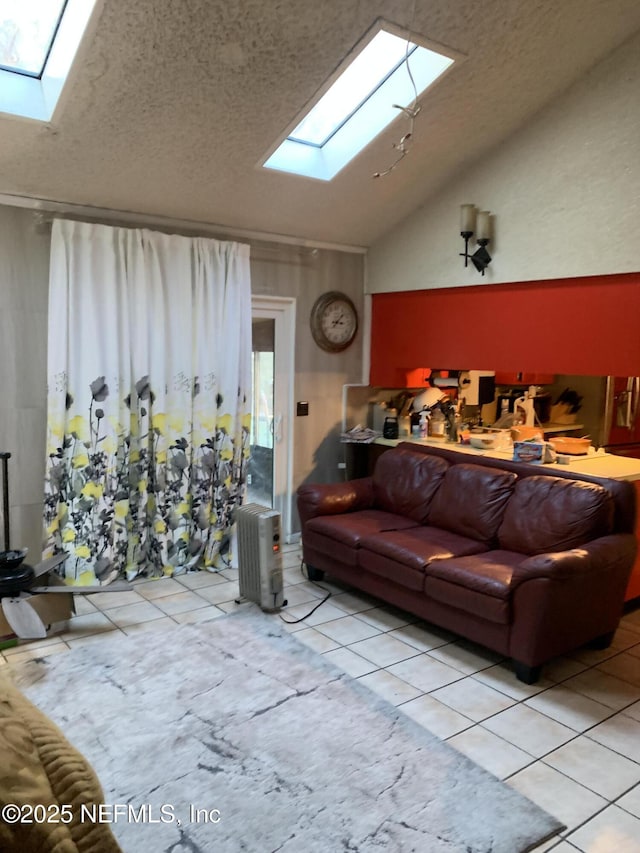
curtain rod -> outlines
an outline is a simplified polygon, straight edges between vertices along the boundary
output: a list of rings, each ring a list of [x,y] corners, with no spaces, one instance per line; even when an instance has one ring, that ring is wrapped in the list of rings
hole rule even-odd
[[[366,255],[367,247],[311,240],[285,235],[218,225],[204,222],[90,206],[6,193],[0,193],[0,204],[34,210],[43,213],[82,216],[146,227],[153,225],[168,228],[184,228],[227,237],[276,243],[313,249],[321,249]]]

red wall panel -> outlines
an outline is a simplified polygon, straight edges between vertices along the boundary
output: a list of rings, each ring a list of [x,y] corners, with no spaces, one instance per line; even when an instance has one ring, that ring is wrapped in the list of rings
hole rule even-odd
[[[406,370],[418,367],[542,372],[593,375],[640,375],[640,273],[519,283],[374,294],[372,304],[371,384],[381,386],[402,385]]]

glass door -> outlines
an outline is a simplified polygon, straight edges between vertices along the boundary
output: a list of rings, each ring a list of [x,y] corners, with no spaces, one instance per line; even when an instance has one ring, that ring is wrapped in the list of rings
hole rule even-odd
[[[274,373],[275,351],[275,320],[271,318],[252,317],[252,411],[250,445],[251,453],[248,470],[247,501],[257,503],[270,508],[274,508]]]
[[[249,463],[246,501],[272,508],[281,513],[281,526],[284,539],[289,543],[291,535],[293,450],[292,430],[295,348],[295,300],[290,298],[253,295],[252,300],[252,367],[253,373],[251,455]]]

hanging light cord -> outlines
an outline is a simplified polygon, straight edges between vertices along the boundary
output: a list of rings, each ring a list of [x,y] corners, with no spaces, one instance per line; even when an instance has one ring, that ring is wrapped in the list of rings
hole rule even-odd
[[[397,157],[388,168],[381,172],[375,172],[371,177],[376,178],[384,177],[394,170],[401,161],[409,152],[411,143],[413,139],[414,123],[416,118],[419,113],[421,108],[417,105],[418,95],[417,89],[409,61],[409,50],[410,42],[407,38],[405,57],[405,64],[414,93],[414,97],[410,106],[406,107],[393,103],[392,107],[401,111],[409,118],[409,129],[401,138],[398,142],[393,145],[393,149],[399,152]]]

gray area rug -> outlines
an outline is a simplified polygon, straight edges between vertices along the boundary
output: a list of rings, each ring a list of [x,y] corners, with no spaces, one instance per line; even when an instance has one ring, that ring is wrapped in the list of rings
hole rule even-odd
[[[14,679],[26,695],[55,721],[93,765],[104,787],[112,829],[126,853],[318,853],[388,851],[395,853],[514,853],[529,850],[563,827],[554,818],[446,744],[288,634],[275,620],[254,609],[200,624],[129,636],[107,636],[91,645],[17,667]],[[126,804],[117,815],[115,804]]]

